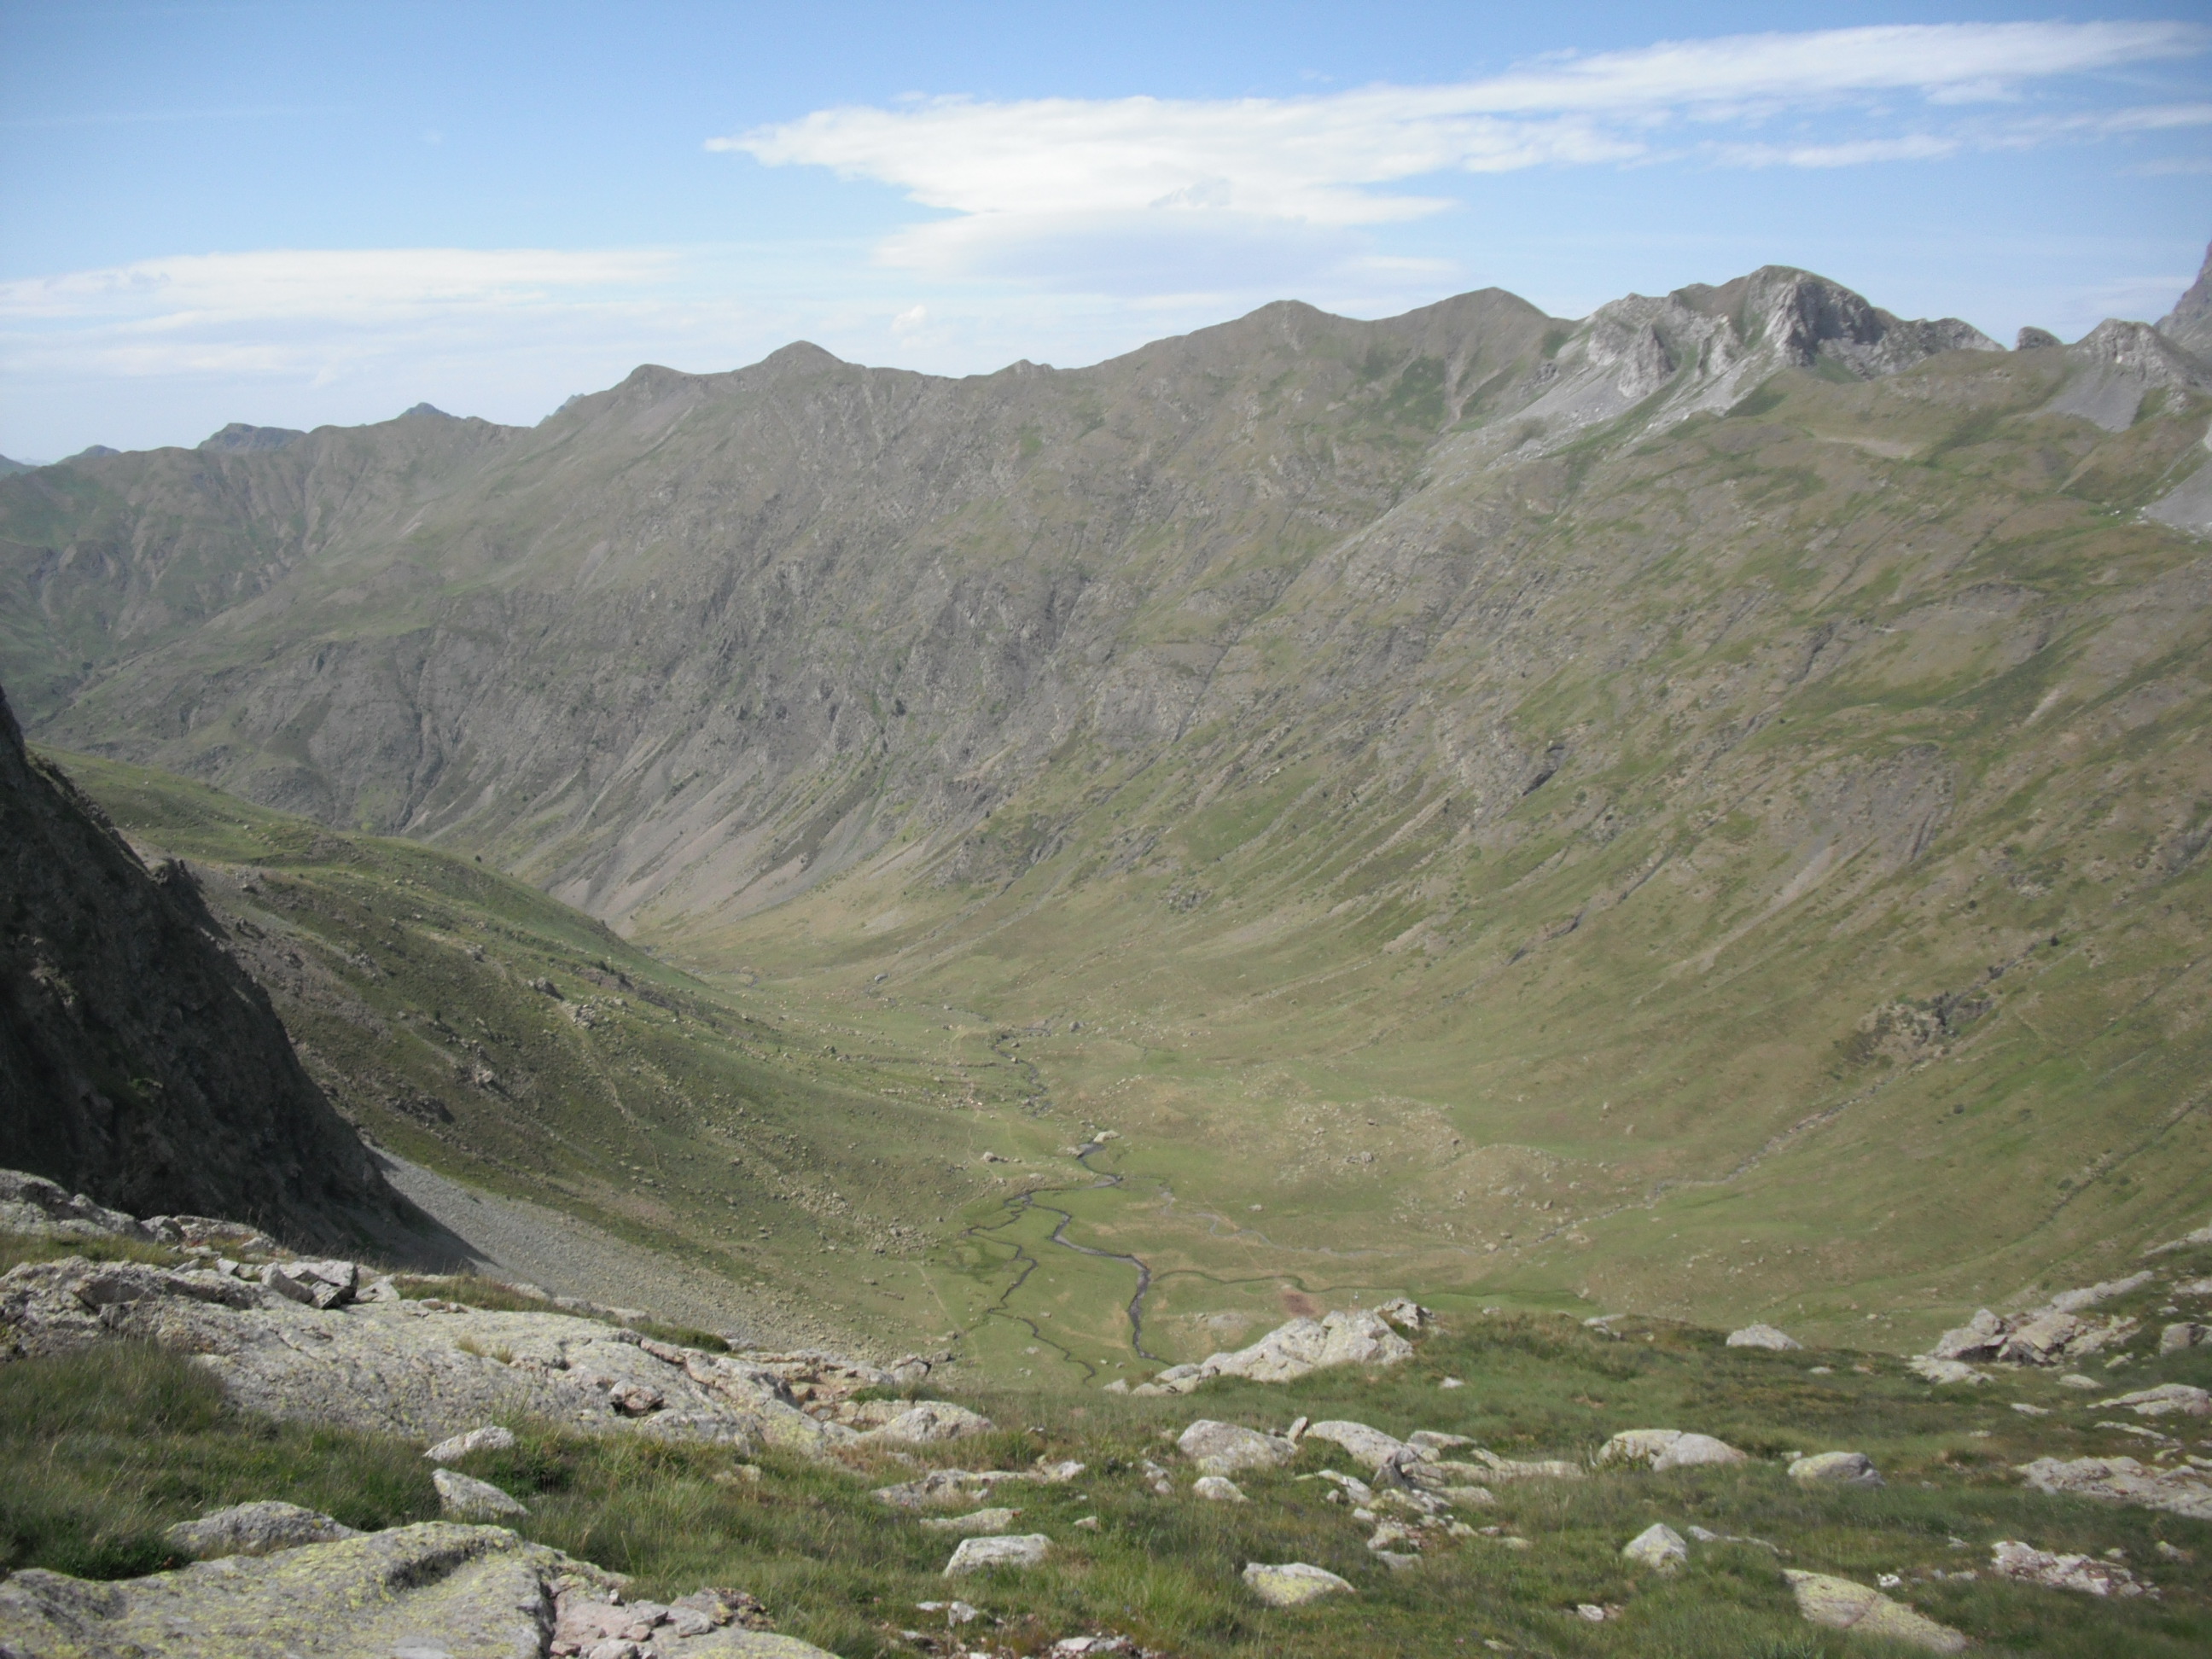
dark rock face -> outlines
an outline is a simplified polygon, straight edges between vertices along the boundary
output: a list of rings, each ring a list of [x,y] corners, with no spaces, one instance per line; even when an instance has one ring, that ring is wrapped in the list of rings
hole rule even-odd
[[[301,1070],[264,992],[224,951],[188,870],[173,862],[151,872],[63,775],[28,756],[12,713],[0,694],[0,1164],[34,1171],[133,1213],[187,1212],[240,1219],[295,1241],[357,1239],[386,1231],[407,1210],[374,1169],[366,1149]]]
[[[2181,295],[2172,312],[2157,324],[2158,331],[2170,341],[2202,357],[2212,357],[2212,247],[2208,247],[2206,258],[2195,283]]]

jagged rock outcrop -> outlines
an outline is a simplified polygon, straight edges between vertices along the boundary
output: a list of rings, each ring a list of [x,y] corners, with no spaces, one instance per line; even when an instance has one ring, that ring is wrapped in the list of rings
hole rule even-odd
[[[105,1204],[142,1214],[163,1212],[228,1218],[297,1241],[358,1242],[422,1224],[374,1169],[367,1151],[304,1073],[264,993],[225,952],[187,871],[173,863],[151,872],[58,770],[33,758],[0,692],[0,1164],[40,1174]]]
[[[589,1431],[627,1432],[751,1448],[779,1446],[811,1452],[852,1442],[909,1443],[980,1431],[988,1419],[945,1402],[896,1402],[879,1425],[861,1428],[835,1420],[827,1393],[818,1419],[800,1407],[777,1366],[659,1341],[624,1328],[556,1312],[492,1312],[442,1301],[341,1300],[320,1307],[261,1281],[268,1273],[226,1262],[179,1269],[71,1258],[19,1267],[0,1279],[0,1328],[16,1354],[69,1352],[115,1339],[140,1340],[196,1358],[240,1407],[283,1419],[333,1424],[439,1442],[500,1418],[529,1415]],[[846,1361],[842,1369],[876,1382],[889,1376]]]
[[[2108,319],[2064,351],[2075,368],[2063,389],[2045,406],[2048,413],[2075,415],[2108,430],[2124,430],[2135,422],[2148,394],[2158,390],[2200,394],[2212,393],[2212,370],[2189,352],[2179,349],[2148,324]]]
[[[1279,1327],[1244,1350],[1212,1354],[1196,1364],[1172,1366],[1131,1392],[1138,1394],[1187,1393],[1213,1376],[1236,1376],[1267,1382],[1288,1382],[1324,1367],[1352,1364],[1394,1364],[1412,1355],[1413,1346],[1376,1311],[1330,1311],[1319,1320],[1299,1318]]]
[[[363,1655],[447,1653],[525,1659],[580,1653],[602,1644],[635,1659],[830,1659],[820,1648],[745,1626],[750,1599],[707,1590],[666,1605],[621,1601],[622,1578],[500,1528],[428,1522],[251,1556],[233,1556],[142,1578],[100,1583],[32,1568],[0,1583],[0,1652],[58,1659],[158,1653],[168,1659],[352,1659]]]
[[[2206,256],[2194,283],[2180,297],[2171,312],[2157,324],[2158,331],[2176,344],[2202,358],[2212,360],[2212,246],[2208,246]]]

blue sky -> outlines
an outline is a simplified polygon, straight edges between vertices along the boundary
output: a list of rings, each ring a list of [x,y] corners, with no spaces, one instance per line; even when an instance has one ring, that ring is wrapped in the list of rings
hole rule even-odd
[[[967,374],[1013,360],[1081,364],[1286,296],[1371,317],[1494,284],[1573,317],[1621,294],[1723,280],[1766,262],[1816,268],[1901,314],[1959,314],[2001,338],[2030,322],[2074,337],[2107,314],[2156,317],[2193,274],[2212,229],[2212,28],[2200,3],[2087,13],[1991,5],[970,5],[436,3],[135,5],[0,0],[0,453],[48,459],[86,446],[191,443],[228,420],[296,426],[381,419],[416,401],[522,423],[650,360],[696,371],[734,368],[799,337],[858,361]]]

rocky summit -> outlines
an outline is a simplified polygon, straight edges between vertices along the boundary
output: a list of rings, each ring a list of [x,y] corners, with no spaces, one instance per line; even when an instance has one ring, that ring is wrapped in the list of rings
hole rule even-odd
[[[1367,322],[1285,302],[1093,366],[947,379],[849,364],[803,343],[726,374],[646,368],[524,429],[415,408],[364,428],[223,426],[195,448],[83,454],[0,476],[1,677],[0,857],[0,1655],[844,1659],[1412,1654],[2200,1653],[2212,1647],[2212,301],[2203,276],[2163,319],[1994,341],[1960,319],[1909,319],[1811,271],[1771,267],[1560,319],[1497,289]]]

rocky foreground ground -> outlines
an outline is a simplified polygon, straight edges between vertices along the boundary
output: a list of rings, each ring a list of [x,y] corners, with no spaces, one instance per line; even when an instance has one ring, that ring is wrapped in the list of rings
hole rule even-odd
[[[29,1176],[0,1176],[0,1225],[42,1248],[0,1279],[0,1380],[100,1354],[155,1352],[218,1384],[237,1420],[344,1431],[422,1470],[435,1511],[352,1526],[276,1483],[167,1525],[159,1571],[105,1579],[24,1564],[0,1585],[0,1655],[556,1655],[620,1659],[825,1651],[774,1631],[750,1594],[712,1585],[784,1575],[775,1610],[848,1655],[1455,1651],[1755,1653],[1726,1626],[1731,1596],[1806,1631],[1873,1635],[1917,1650],[2121,1651],[2040,1643],[2043,1624],[2104,1632],[2129,1651],[2181,1652],[2212,1631],[2197,1558],[2212,1548],[2212,1395],[2203,1386],[2212,1231],[2180,1241],[2136,1273],[2004,1313],[1982,1311],[1910,1362],[1818,1352],[1766,1325],[1709,1339],[1632,1319],[1499,1322],[1493,1332],[1453,1335],[1411,1301],[1291,1322],[1251,1345],[1072,1403],[1030,1396],[933,1399],[930,1356],[884,1367],[826,1353],[745,1350],[629,1315],[465,1281],[395,1280],[346,1261],[293,1259],[252,1230],[191,1217],[134,1220]],[[1688,1384],[1670,1406],[1640,1387],[1665,1361]],[[1660,1640],[1665,1619],[1706,1632],[1689,1650]],[[579,1493],[592,1468],[610,1472],[606,1496]]]

